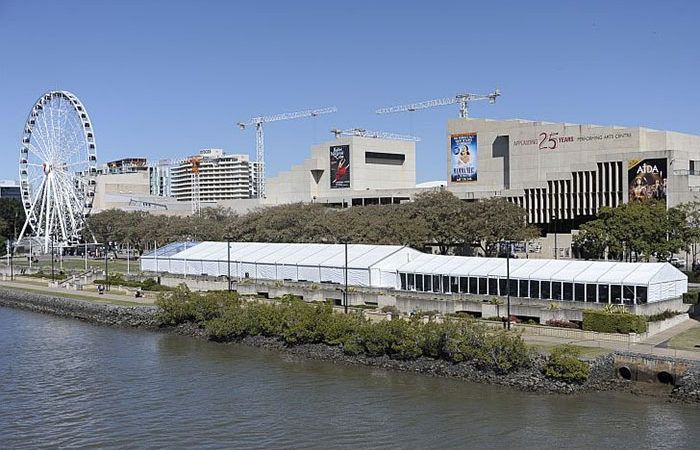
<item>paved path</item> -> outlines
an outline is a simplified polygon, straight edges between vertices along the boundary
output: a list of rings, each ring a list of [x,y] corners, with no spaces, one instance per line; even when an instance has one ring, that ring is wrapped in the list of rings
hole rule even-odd
[[[44,292],[48,295],[59,295],[63,294],[82,297],[86,300],[91,300],[105,302],[112,301],[127,302],[143,304],[153,304],[155,299],[147,297],[136,298],[133,296],[111,293],[108,292],[101,295],[94,291],[87,290],[83,291],[78,291],[61,288],[53,288],[48,286],[48,283],[44,284],[39,284],[31,283],[26,280],[19,279],[15,281],[0,281],[0,286],[10,288],[14,287]]]

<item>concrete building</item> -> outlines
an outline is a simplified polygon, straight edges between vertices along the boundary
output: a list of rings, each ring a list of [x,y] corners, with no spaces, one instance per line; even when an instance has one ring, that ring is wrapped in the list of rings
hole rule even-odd
[[[170,160],[162,160],[155,164],[150,164],[148,167],[150,190],[150,195],[161,197],[171,197],[171,165]]]
[[[13,180],[0,180],[0,198],[11,198],[20,199],[21,197],[20,187],[19,183]]]
[[[92,211],[96,213],[108,209],[116,208],[126,210],[134,197],[145,196],[149,195],[150,189],[148,171],[138,171],[129,173],[102,174],[96,177],[95,193]]]
[[[251,173],[251,165],[248,154],[226,154],[220,149],[204,149],[200,151],[199,174],[200,200],[203,204],[223,200],[248,199],[255,190],[250,186],[253,179]],[[189,158],[181,160],[178,164],[171,167],[171,193],[178,201],[192,201],[192,164]]]
[[[140,172],[148,170],[146,158],[126,158],[108,162],[98,168],[98,173],[103,174],[119,174]]]
[[[665,199],[670,206],[700,198],[700,136],[641,128],[610,127],[515,120],[455,119],[448,121],[446,154],[448,189],[461,198],[468,199],[503,196],[526,209],[530,223],[544,226],[548,231],[568,231],[593,218],[602,206],[614,207],[630,201],[646,201],[650,199]]]
[[[415,142],[402,141],[354,136],[345,136],[311,148],[311,156],[298,165],[267,180],[265,204],[280,204],[298,202],[320,202],[344,207],[356,205],[398,203],[408,199],[416,187],[415,178]]]

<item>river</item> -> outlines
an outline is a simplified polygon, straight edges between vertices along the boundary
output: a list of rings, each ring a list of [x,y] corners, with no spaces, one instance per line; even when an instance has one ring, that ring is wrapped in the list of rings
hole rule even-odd
[[[170,334],[102,327],[62,318],[0,307],[0,448],[145,448],[519,448],[696,448],[700,439],[700,406],[667,403],[663,400],[620,393],[601,393],[566,396],[523,393],[504,388],[459,381],[295,358],[285,354],[236,344],[218,344]]]

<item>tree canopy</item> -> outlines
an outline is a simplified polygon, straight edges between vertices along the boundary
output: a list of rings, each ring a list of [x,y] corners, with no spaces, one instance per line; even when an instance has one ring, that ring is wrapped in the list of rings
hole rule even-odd
[[[373,205],[343,209],[334,209],[318,204],[297,203],[257,209],[244,215],[238,215],[224,208],[203,209],[201,217],[194,216],[182,217],[150,214],[145,212],[104,211],[88,218],[89,229],[98,241],[127,242],[140,252],[157,242],[159,246],[176,240],[224,240],[227,236],[236,241],[337,243],[346,241],[354,243],[407,245],[421,250],[427,245],[436,246],[443,255],[453,248],[468,245],[480,248],[487,254],[493,254],[497,242],[505,240],[523,241],[538,236],[537,229],[526,224],[525,210],[502,199],[490,199],[466,203],[447,191],[434,191],[418,194],[414,202],[397,205]]]

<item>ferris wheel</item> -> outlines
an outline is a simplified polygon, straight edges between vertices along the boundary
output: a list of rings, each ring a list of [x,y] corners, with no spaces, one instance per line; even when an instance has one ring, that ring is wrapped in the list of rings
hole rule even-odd
[[[67,91],[50,91],[40,97],[30,111],[24,128],[19,157],[19,170],[21,197],[26,216],[26,220],[18,240],[31,234],[34,239],[39,239],[45,252],[53,245],[64,247],[78,242],[93,203],[97,171],[96,147],[93,127],[86,110],[81,101],[73,94]]]

